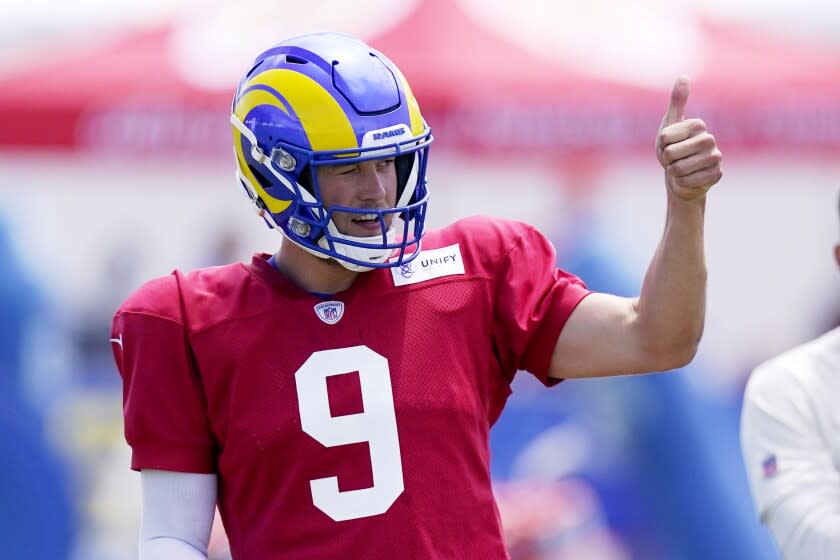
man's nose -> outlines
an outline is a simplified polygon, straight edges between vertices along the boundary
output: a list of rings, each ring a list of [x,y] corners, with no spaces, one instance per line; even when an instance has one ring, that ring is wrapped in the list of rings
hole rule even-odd
[[[360,166],[360,175],[359,194],[363,199],[377,200],[385,197],[385,187],[381,176],[377,171],[375,162],[363,162]]]

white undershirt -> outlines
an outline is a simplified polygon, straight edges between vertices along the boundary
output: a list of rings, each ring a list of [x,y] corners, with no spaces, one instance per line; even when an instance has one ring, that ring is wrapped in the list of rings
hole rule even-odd
[[[805,560],[840,559],[840,327],[759,366],[753,373],[746,388],[741,420],[741,443],[752,493],[760,516],[770,529],[786,560]]]
[[[213,474],[202,474],[143,469],[141,475],[143,510],[139,542],[139,560],[206,560],[208,556],[208,546],[216,507],[217,487],[217,476]]]

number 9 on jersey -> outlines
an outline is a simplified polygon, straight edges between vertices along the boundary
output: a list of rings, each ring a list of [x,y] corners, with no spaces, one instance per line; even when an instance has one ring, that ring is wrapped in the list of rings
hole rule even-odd
[[[370,488],[339,492],[337,476],[310,480],[313,504],[337,522],[383,514],[404,490],[404,482],[390,373],[387,359],[364,345],[346,348],[326,350],[313,353],[295,374],[300,416],[303,431],[325,446],[330,447],[362,442],[369,444],[373,484]],[[331,416],[327,386],[327,377],[358,371],[364,412],[342,416]]]

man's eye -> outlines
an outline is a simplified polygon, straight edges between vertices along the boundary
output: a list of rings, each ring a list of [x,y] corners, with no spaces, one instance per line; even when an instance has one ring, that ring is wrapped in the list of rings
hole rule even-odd
[[[341,168],[337,170],[337,175],[348,175],[353,173],[358,170],[358,166],[349,166],[351,167]]]
[[[388,158],[390,159],[378,160],[377,162],[377,166],[381,168],[385,168],[389,166],[394,164],[394,158]]]

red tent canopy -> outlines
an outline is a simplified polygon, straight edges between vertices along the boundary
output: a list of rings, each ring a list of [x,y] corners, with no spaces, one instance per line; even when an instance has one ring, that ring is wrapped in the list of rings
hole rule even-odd
[[[527,50],[479,23],[456,4],[441,0],[423,0],[404,20],[367,40],[391,57],[409,78],[440,146],[493,153],[524,151],[567,155],[589,152],[649,150],[661,115],[667,106],[667,83],[660,90],[592,75],[547,54]],[[176,25],[157,30],[133,34],[103,48],[58,53],[43,63],[0,78],[0,146],[67,149],[129,154],[152,153],[216,157],[229,152],[228,111],[236,76],[231,76],[230,87],[219,89],[198,86],[183,77],[172,62],[170,44]],[[840,148],[840,51],[766,37],[748,29],[702,24],[707,63],[694,80],[689,112],[703,116],[726,150],[800,150],[834,153]]]

